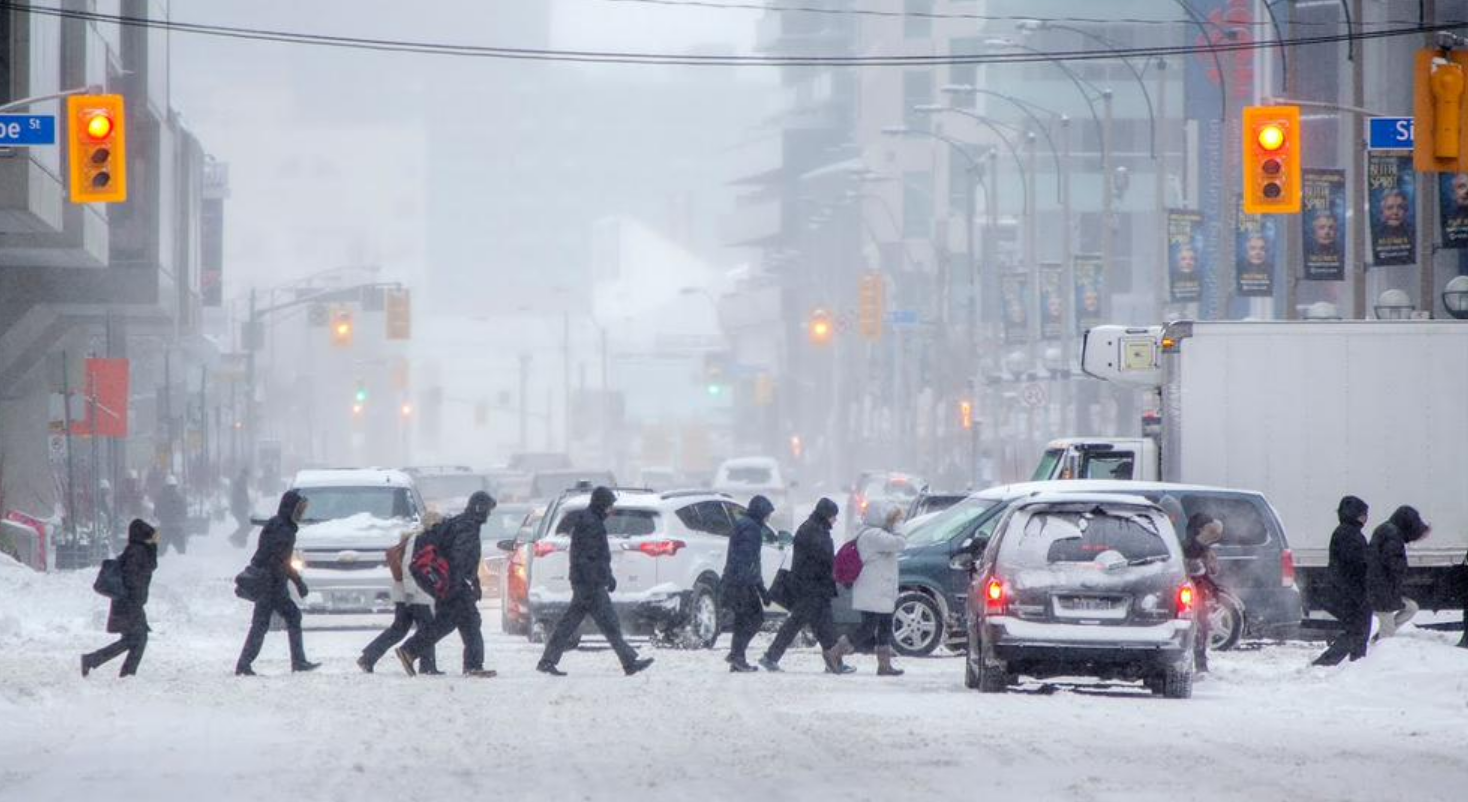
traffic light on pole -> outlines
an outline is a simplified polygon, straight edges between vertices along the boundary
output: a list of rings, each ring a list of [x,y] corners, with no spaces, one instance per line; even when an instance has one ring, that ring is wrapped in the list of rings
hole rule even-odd
[[[408,340],[411,336],[411,302],[410,291],[406,288],[388,291],[385,298],[386,340]]]
[[[973,403],[964,399],[959,405],[960,421],[962,429],[967,431],[973,429]]]
[[[125,101],[121,95],[72,95],[67,98],[67,129],[70,201],[75,204],[124,202],[127,198]]]
[[[821,308],[813,309],[807,322],[808,336],[812,344],[819,346],[828,346],[834,338],[835,328],[834,323],[829,312]]]
[[[885,288],[881,273],[870,272],[862,276],[859,287],[859,329],[862,337],[870,341],[877,341],[881,338]]]
[[[331,330],[332,344],[337,347],[350,347],[353,341],[354,333],[354,324],[352,312],[349,308],[339,308],[332,311]]]
[[[1243,207],[1246,214],[1286,214],[1301,212],[1301,140],[1300,109],[1294,106],[1253,106],[1244,108],[1243,125]]]
[[[1468,172],[1468,122],[1465,118],[1465,89],[1468,83],[1468,53],[1456,51],[1422,50],[1417,53],[1414,80],[1413,148],[1415,169],[1421,172]]]

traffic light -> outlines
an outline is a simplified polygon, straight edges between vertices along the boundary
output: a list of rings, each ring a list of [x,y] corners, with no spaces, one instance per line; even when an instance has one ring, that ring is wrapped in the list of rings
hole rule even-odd
[[[332,344],[337,347],[350,347],[353,341],[354,333],[353,312],[347,308],[339,308],[332,311],[331,332]]]
[[[357,383],[355,394],[355,402],[360,405],[364,405],[368,399],[368,391],[363,381],[359,379]]]
[[[962,429],[967,431],[973,429],[973,405],[971,401],[965,400],[960,402],[959,406],[960,420]]]
[[[885,285],[880,273],[870,272],[862,276],[859,287],[859,330],[862,337],[870,341],[877,341],[881,338]]]
[[[821,308],[816,308],[811,313],[807,325],[808,335],[812,344],[819,346],[825,346],[830,344],[834,338],[835,328],[834,323],[829,312]]]
[[[75,204],[124,202],[127,198],[125,101],[121,95],[72,95],[67,98],[68,157],[70,168],[70,201]]]
[[[413,412],[413,408],[412,404],[408,402],[403,402],[400,407],[400,413],[403,418],[408,418],[412,416]]]
[[[405,288],[388,291],[385,298],[386,340],[408,340],[411,336],[411,304],[410,291]]]
[[[1253,106],[1244,108],[1243,125],[1243,207],[1246,214],[1276,214],[1297,213],[1301,211],[1301,140],[1300,109],[1295,106]]]
[[[1464,117],[1468,104],[1463,103],[1468,81],[1468,53],[1455,51],[1422,50],[1417,53],[1414,80],[1413,148],[1415,169],[1421,172],[1468,172],[1468,121]]]

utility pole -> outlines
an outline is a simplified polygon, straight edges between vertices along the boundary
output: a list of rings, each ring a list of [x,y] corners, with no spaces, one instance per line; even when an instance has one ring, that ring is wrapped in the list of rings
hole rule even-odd
[[[67,495],[65,522],[70,541],[74,548],[77,544],[75,494],[75,483],[73,455],[71,400],[68,353],[62,350],[62,381],[64,440],[66,449]]]
[[[1061,175],[1062,230],[1061,234],[1062,260],[1061,298],[1062,304],[1062,363],[1067,374],[1062,386],[1062,422],[1079,433],[1082,429],[1075,413],[1079,406],[1073,397],[1072,379],[1069,375],[1075,358],[1075,329],[1076,325],[1073,215],[1071,178],[1072,166],[1072,141],[1069,116],[1060,119],[1063,147]]]
[[[255,449],[256,425],[256,365],[257,359],[259,322],[257,304],[257,291],[252,287],[249,299],[249,312],[246,336],[247,355],[244,421],[244,430],[241,446],[243,453],[243,463],[247,469],[253,471],[253,461]]]
[[[1419,173],[1417,184],[1416,232],[1418,237],[1417,250],[1419,281],[1418,308],[1430,315],[1435,312],[1437,292],[1435,271],[1436,251],[1434,245],[1437,217],[1440,213],[1440,186],[1435,173]],[[1437,0],[1423,0],[1422,11],[1422,25],[1433,25],[1437,20]],[[1424,35],[1426,48],[1439,48],[1438,33],[1432,32]]]
[[[1370,216],[1366,208],[1364,118],[1360,110],[1364,105],[1364,67],[1365,41],[1360,38],[1364,30],[1362,0],[1350,0],[1352,14],[1351,35],[1356,43],[1355,56],[1351,66],[1352,94],[1352,105],[1355,109],[1350,116],[1350,131],[1346,140],[1349,144],[1352,194],[1353,221],[1351,226],[1353,261],[1352,289],[1353,319],[1366,319],[1366,229]]]
[[[1101,231],[1102,273],[1106,281],[1115,286],[1116,267],[1113,263],[1114,255],[1114,205],[1115,199],[1113,165],[1113,124],[1114,120],[1113,93],[1109,88],[1102,91],[1103,111],[1103,125],[1101,146],[1102,166],[1102,177],[1101,186],[1103,210]],[[1107,292],[1102,293],[1102,302],[1110,294],[1109,287]],[[1106,304],[1104,312],[1111,313],[1110,304]]]
[[[519,358],[519,448],[522,453],[529,451],[528,436],[528,381],[531,356],[528,352],[521,352]]]
[[[563,384],[564,390],[563,427],[563,450],[568,456],[571,452],[571,422],[572,418],[571,405],[571,360],[570,319],[569,308],[563,311]]]

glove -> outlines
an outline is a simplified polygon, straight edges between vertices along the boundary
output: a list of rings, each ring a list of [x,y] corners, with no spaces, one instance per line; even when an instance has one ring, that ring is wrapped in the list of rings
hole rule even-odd
[[[614,593],[617,587],[617,583],[615,577],[609,577],[607,584],[607,593]]]
[[[773,602],[769,591],[765,586],[760,586],[758,589],[760,599],[765,606],[770,606]]]
[[[300,596],[303,597],[307,596],[309,593],[308,587],[304,581],[299,578],[295,580],[295,586]]]

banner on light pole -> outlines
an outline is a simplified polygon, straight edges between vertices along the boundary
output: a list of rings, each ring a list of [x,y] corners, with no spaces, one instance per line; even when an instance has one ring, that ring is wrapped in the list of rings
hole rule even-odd
[[[1175,303],[1199,302],[1201,295],[1201,278],[1204,271],[1203,262],[1205,253],[1204,242],[1204,220],[1202,212],[1195,210],[1173,210],[1167,211],[1167,236],[1170,300]]]
[[[1003,310],[1003,334],[1005,343],[1009,344],[1025,342],[1028,338],[1028,316],[1029,276],[1021,273],[1002,274],[1000,287]]]
[[[1415,178],[1412,155],[1393,152],[1373,152],[1368,155],[1369,212],[1372,256],[1372,264],[1376,266],[1410,265],[1416,263],[1416,243],[1415,220],[1416,205]]]
[[[1303,279],[1309,281],[1342,281],[1345,277],[1344,243],[1346,239],[1347,219],[1345,213],[1347,206],[1344,170],[1310,168],[1302,172],[1302,213],[1300,219],[1302,229]]]
[[[1237,217],[1235,252],[1236,281],[1235,294],[1241,297],[1268,297],[1273,295],[1275,268],[1277,261],[1277,235],[1276,215],[1246,215],[1241,210]]]

